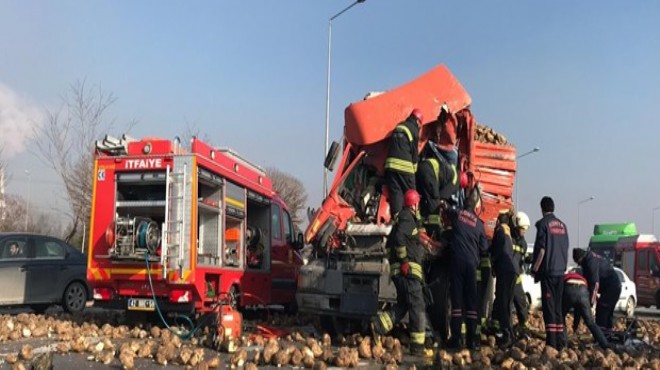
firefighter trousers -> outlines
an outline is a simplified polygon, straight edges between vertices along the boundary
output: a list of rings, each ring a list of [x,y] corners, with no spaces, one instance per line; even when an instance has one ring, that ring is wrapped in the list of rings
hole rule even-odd
[[[449,278],[449,259],[443,256],[428,261],[429,266],[426,274],[427,280],[427,287],[432,298],[432,303],[427,306],[427,310],[430,324],[434,332],[437,333],[440,343],[446,343],[449,335]]]
[[[546,332],[546,345],[559,349],[563,348],[565,342],[564,333],[562,307],[563,283],[563,276],[544,276],[541,281],[543,318]]]
[[[596,308],[596,317],[595,321],[598,326],[607,330],[611,330],[613,326],[613,317],[615,308],[621,293],[621,282],[616,274],[612,274],[599,290],[600,296],[597,301]]]
[[[522,283],[522,274],[517,277],[513,292],[513,302],[515,310],[517,315],[518,321],[518,325],[523,328],[526,327],[528,319],[529,311],[529,306],[526,294],[523,288]]]
[[[478,267],[477,274],[477,284],[478,314],[479,326],[476,332],[480,335],[480,326],[492,315],[494,282],[492,275],[492,269],[490,265],[483,265],[482,261],[482,265]]]
[[[591,311],[589,292],[586,285],[569,283],[564,286],[562,305],[563,305],[562,312],[564,316],[564,335],[566,338],[565,316],[571,309],[573,310],[574,320],[578,321],[582,318],[592,334],[592,335],[602,348],[608,348],[608,342],[602,331],[594,321]]]
[[[505,340],[513,339],[513,330],[511,322],[511,307],[513,300],[513,291],[516,280],[516,275],[513,273],[501,273],[497,275],[495,292],[496,296],[493,311],[493,318],[498,321]]]
[[[397,302],[389,310],[378,313],[377,317],[372,320],[376,332],[380,335],[386,335],[408,312],[411,344],[419,345],[423,345],[425,340],[425,328],[426,322],[425,303],[423,289],[423,283],[416,278],[397,275],[392,277],[397,293]]]
[[[478,321],[477,308],[477,288],[476,275],[477,267],[467,262],[464,258],[451,258],[450,273],[450,292],[452,308],[451,317],[451,333],[453,345],[460,343],[461,327],[464,321],[466,325],[466,343],[468,347],[473,347],[477,338],[477,325]]]
[[[388,188],[389,194],[388,193],[390,208],[390,213],[393,217],[399,213],[402,210],[404,197],[405,192],[410,189],[416,189],[415,179],[415,175],[398,172],[390,170],[385,170],[385,181]]]

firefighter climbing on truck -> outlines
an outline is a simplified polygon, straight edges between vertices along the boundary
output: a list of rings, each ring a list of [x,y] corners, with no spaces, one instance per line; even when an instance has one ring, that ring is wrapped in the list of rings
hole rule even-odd
[[[402,207],[404,194],[408,190],[415,189],[415,174],[419,157],[418,149],[419,137],[419,130],[423,120],[423,116],[421,110],[414,108],[408,118],[396,126],[389,140],[388,156],[385,161],[385,180],[389,193],[390,213],[394,219]]]

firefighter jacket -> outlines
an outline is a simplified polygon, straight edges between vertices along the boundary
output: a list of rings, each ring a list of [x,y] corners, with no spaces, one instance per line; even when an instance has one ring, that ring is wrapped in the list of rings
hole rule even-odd
[[[590,297],[594,297],[594,294],[597,294],[599,288],[607,289],[610,288],[615,288],[611,284],[620,284],[620,281],[615,271],[608,261],[592,252],[588,252],[579,264],[582,268],[582,272],[588,284]]]
[[[407,119],[396,126],[390,138],[389,142],[388,157],[386,158],[384,168],[388,170],[411,175],[415,175],[419,154],[418,150],[419,136],[419,129],[414,116],[412,116]]]
[[[565,224],[551,213],[546,213],[536,224],[536,236],[533,255],[532,270],[536,278],[551,276],[555,277],[564,275],[567,266],[569,242],[567,228]]]
[[[514,263],[518,265],[521,272],[525,262],[524,263],[527,253],[527,243],[523,235],[519,234],[519,233],[515,227],[512,231],[513,253]]]
[[[399,214],[397,220],[388,236],[387,245],[390,255],[389,259],[392,275],[397,275],[401,272],[400,267],[402,262],[408,262],[410,269],[410,275],[423,281],[422,262],[424,258],[425,252],[420,243],[416,218],[410,208],[406,207]]]
[[[468,210],[449,210],[449,218],[453,227],[452,238],[450,245],[452,259],[460,259],[466,261],[476,268],[480,262],[480,255],[488,250],[488,243],[485,234],[483,221],[472,211]]]
[[[458,185],[458,178],[455,167],[451,165],[443,159],[428,157],[421,161],[418,167],[416,175],[416,185],[421,198],[420,211],[425,223],[435,225],[441,225],[440,208],[441,200],[449,200],[451,193],[447,194],[445,189]]]
[[[493,264],[493,268],[497,276],[504,274],[512,274],[517,276],[520,272],[520,268],[514,259],[513,242],[511,236],[509,225],[501,224],[495,230],[491,246],[491,253]]]

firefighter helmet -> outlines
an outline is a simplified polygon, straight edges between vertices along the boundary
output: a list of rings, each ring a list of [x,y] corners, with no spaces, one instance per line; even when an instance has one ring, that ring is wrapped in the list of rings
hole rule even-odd
[[[418,192],[414,189],[408,189],[404,195],[404,204],[406,207],[410,207],[418,205],[420,200],[420,196]]]
[[[423,114],[421,110],[417,108],[416,108],[412,110],[411,115],[412,116],[413,116],[417,119],[418,123],[418,125],[421,125],[423,121]]]
[[[525,212],[519,211],[516,215],[515,219],[516,223],[516,227],[526,230],[529,228],[530,224],[530,220],[528,216]]]

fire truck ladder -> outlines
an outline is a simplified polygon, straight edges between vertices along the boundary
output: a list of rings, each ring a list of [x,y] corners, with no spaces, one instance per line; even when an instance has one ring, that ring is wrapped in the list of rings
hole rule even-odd
[[[184,253],[184,226],[186,184],[187,166],[185,163],[181,172],[170,171],[169,164],[166,169],[166,187],[165,218],[162,230],[162,241],[161,258],[162,278],[166,279],[170,263],[175,261],[177,262],[181,277],[183,267]],[[170,248],[178,249],[177,253],[170,258]],[[171,263],[172,267],[177,264]]]

